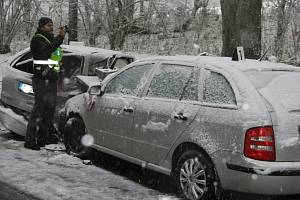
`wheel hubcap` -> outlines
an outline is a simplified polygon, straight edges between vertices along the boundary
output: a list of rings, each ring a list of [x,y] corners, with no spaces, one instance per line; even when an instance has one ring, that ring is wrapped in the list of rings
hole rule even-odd
[[[180,170],[180,185],[183,192],[186,197],[192,200],[198,200],[202,197],[206,190],[206,176],[205,171],[203,167],[199,161],[197,157],[196,158],[190,159],[184,162]]]

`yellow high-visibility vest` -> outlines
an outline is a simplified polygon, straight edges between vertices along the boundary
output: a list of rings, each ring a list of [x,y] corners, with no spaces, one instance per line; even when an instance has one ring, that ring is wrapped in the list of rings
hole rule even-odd
[[[34,60],[33,62],[34,64],[45,65],[49,65],[47,66],[57,72],[61,71],[60,70],[61,61],[63,56],[63,52],[61,48],[59,46],[51,55],[50,59],[46,60]],[[50,45],[52,43],[46,37],[41,34],[35,34],[40,37],[41,37],[46,40]]]

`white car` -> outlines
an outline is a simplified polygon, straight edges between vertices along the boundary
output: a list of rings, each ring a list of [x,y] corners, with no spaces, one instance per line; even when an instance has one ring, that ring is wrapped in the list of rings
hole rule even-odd
[[[2,81],[1,102],[3,106],[0,107],[0,122],[8,129],[20,135],[25,136],[26,132],[27,121],[30,112],[34,104],[34,94],[32,88],[33,64],[32,55],[29,48],[27,48],[14,56],[9,60],[1,64],[2,72]],[[75,82],[75,77],[79,75],[84,76],[88,79],[98,81],[97,73],[97,69],[119,69],[134,61],[134,57],[119,52],[105,49],[81,46],[62,45],[63,53],[62,65],[60,75],[59,83],[58,87],[57,110],[61,109],[68,98],[87,90],[84,84],[81,89]]]

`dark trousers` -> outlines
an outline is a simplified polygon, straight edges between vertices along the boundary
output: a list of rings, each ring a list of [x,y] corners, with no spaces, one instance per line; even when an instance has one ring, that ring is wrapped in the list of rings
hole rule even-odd
[[[40,78],[35,78],[35,76],[32,80],[33,89],[35,97],[35,102],[28,122],[26,135],[25,140],[25,144],[28,146],[43,146],[49,142],[49,138],[51,138],[51,134],[55,133],[55,129],[53,125],[53,121],[56,104],[57,86],[57,80],[48,80]]]

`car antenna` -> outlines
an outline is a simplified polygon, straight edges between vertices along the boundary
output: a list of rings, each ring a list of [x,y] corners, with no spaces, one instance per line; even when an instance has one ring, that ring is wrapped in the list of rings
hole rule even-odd
[[[270,48],[270,45],[263,54],[258,60],[261,62],[262,60],[266,55]]]

